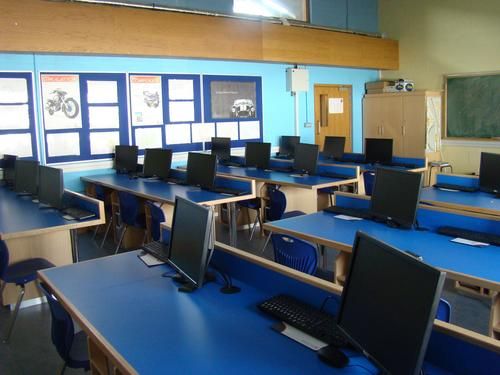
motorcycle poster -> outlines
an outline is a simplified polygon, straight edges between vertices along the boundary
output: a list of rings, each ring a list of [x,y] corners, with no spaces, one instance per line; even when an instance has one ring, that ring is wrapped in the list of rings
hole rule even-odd
[[[46,130],[82,128],[79,75],[50,74],[41,74],[44,124]]]
[[[141,125],[163,125],[162,87],[161,76],[155,76],[131,75],[130,78],[132,125],[136,126]]]

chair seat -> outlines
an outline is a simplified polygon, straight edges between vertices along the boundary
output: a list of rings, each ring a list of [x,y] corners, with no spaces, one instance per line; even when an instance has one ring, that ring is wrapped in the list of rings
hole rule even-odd
[[[35,280],[37,277],[37,271],[43,269],[54,267],[55,265],[45,259],[41,258],[33,258],[31,259],[23,260],[9,265],[6,270],[4,274],[3,279],[6,283],[25,284]]]
[[[244,207],[255,210],[260,209],[261,205],[261,201],[260,198],[255,198],[253,199],[245,200],[237,203],[239,206]]]
[[[87,339],[87,335],[82,331],[75,334],[69,355],[69,360],[68,358],[67,365],[71,368],[83,368],[88,371],[90,367],[89,360],[88,348]]]
[[[282,219],[290,218],[305,215],[305,213],[303,212],[298,210],[294,210],[294,211],[285,212],[282,217]]]

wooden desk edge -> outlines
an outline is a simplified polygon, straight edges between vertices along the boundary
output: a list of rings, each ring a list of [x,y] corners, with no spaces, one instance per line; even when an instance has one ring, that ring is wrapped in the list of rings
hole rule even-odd
[[[116,365],[123,374],[129,374],[134,375],[138,373],[115,349],[98,331],[79,311],[73,304],[69,302],[65,295],[48,280],[43,272],[44,271],[38,271],[38,278],[49,287],[49,288],[57,297],[59,301],[73,318],[77,321],[79,325],[86,333],[89,338],[108,356],[112,359],[114,365]]]

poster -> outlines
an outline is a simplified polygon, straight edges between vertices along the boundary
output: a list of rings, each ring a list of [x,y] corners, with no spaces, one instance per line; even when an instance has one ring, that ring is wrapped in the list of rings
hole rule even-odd
[[[170,101],[169,104],[169,114],[170,122],[190,122],[194,121],[195,117],[194,110],[194,101]]]
[[[80,92],[79,75],[49,74],[42,74],[41,79],[44,123],[46,130],[82,128],[81,109]]]
[[[107,154],[114,153],[115,145],[120,145],[119,133],[117,130],[112,132],[90,132],[90,150],[92,155]]]
[[[236,122],[224,122],[220,123],[217,123],[216,127],[217,137],[227,137],[232,139],[230,140],[237,140],[239,139],[238,134],[238,123]]]
[[[117,91],[118,93],[117,85],[117,81],[92,81],[88,80],[87,83],[87,100],[89,104],[98,103],[118,103],[118,98]]]
[[[166,142],[168,145],[179,144],[184,144],[191,143],[191,128],[190,124],[171,124],[165,126],[165,130]]]
[[[28,103],[28,97],[27,80],[23,78],[0,78],[0,103],[4,104],[9,103]]]
[[[169,79],[168,82],[169,96],[169,100],[194,100],[193,80],[189,79],[190,80],[176,79]]]
[[[90,129],[115,128],[119,128],[119,106],[89,106],[89,125]]]
[[[22,104],[20,105],[0,105],[0,130],[14,130],[29,129],[30,125],[29,114],[29,109],[27,104]]]
[[[256,118],[257,111],[260,110],[256,106],[256,82],[227,81],[210,81],[211,119],[218,119],[241,118]]]
[[[344,112],[343,105],[343,98],[328,98],[328,104],[329,114],[341,114]]]
[[[140,149],[151,148],[162,148],[163,145],[162,140],[162,129],[159,127],[155,127],[153,128],[139,128],[135,129],[135,143]]]
[[[0,154],[9,154],[16,155],[19,157],[29,157],[33,156],[32,145],[32,141],[31,134],[27,133],[21,134],[6,134],[0,135]]]
[[[47,147],[48,157],[70,156],[80,156],[80,140],[78,132],[70,132],[66,133],[53,133],[47,135]]]
[[[130,75],[130,91],[131,95],[130,99],[132,120],[132,125],[136,126],[139,125],[163,125],[163,105],[161,76],[147,75]]]
[[[240,140],[255,139],[260,139],[260,122],[258,121],[241,121],[239,124],[239,128]]]
[[[192,126],[192,141],[193,143],[198,142],[210,142],[212,137],[215,137],[215,124],[213,123],[193,123]]]

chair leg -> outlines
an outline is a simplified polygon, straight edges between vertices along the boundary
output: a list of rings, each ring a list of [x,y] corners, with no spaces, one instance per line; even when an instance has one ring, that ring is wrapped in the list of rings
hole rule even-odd
[[[100,248],[102,248],[108,235],[110,229],[113,222],[112,215],[108,224],[106,227],[105,233],[101,243],[100,246]]]
[[[252,235],[251,234],[252,231],[252,228],[250,226],[250,221],[251,223],[250,217],[249,210],[250,209],[246,208],[247,217],[248,227],[248,231],[251,239]]]
[[[262,253],[264,253],[271,238],[272,232],[269,232],[268,236],[267,237],[264,245],[262,249]]]
[[[95,240],[95,238],[99,229],[101,226],[102,225],[98,225],[96,226],[95,227],[95,228],[93,232],[92,239],[93,240]]]
[[[61,375],[63,375],[67,366],[67,364],[68,363],[64,362],[62,367],[59,373]]]
[[[24,297],[25,292],[25,288],[24,285],[21,285],[21,289],[18,298],[15,309],[14,314],[12,317],[11,322],[8,329],[7,334],[4,339],[3,341],[4,343],[8,343],[15,324],[20,306],[21,303]]]
[[[258,213],[254,221],[253,225],[251,229],[250,236],[250,240],[252,240],[255,230],[257,222],[260,221],[259,217]]]
[[[115,250],[115,255],[117,254],[119,250],[124,237],[127,229],[128,227],[125,223],[124,226],[122,230],[121,231],[118,243]]]
[[[0,306],[3,306],[3,292],[5,288],[6,284],[7,283],[3,282],[1,283],[0,292]]]

